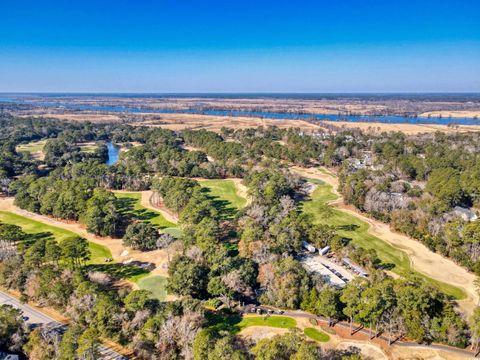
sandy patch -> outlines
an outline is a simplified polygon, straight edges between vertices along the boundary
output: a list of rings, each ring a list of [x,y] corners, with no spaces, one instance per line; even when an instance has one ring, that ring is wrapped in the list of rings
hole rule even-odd
[[[267,338],[271,338],[277,335],[282,335],[288,332],[288,329],[259,326],[249,326],[241,331],[239,334],[240,337],[257,342],[260,340]]]
[[[376,360],[381,360],[385,359],[386,360],[390,358],[381,348],[380,346],[370,343],[364,341],[346,340],[340,340],[334,347],[335,349],[342,350],[346,350],[353,347],[360,349],[360,352],[363,358],[375,359]]]
[[[473,359],[472,355],[461,354],[453,351],[440,350],[429,347],[419,345],[415,347],[409,347],[393,346],[391,353],[390,359],[399,360],[468,360]]]
[[[472,315],[473,310],[478,303],[478,298],[473,283],[476,276],[451,260],[443,257],[439,254],[433,252],[424,245],[410,237],[393,231],[388,224],[370,218],[360,212],[351,206],[345,205],[342,198],[336,190],[338,186],[338,179],[330,175],[324,173],[317,169],[305,169],[293,166],[292,170],[301,176],[310,177],[322,180],[331,185],[339,198],[330,204],[345,212],[355,216],[363,221],[367,222],[370,226],[369,232],[396,247],[406,252],[410,258],[412,266],[415,270],[428,276],[433,279],[455,286],[464,290],[467,295],[466,299],[458,301],[459,305],[468,316]]]

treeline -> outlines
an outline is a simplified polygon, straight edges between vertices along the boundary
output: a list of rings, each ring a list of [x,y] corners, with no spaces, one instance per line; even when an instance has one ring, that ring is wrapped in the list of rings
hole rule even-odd
[[[245,170],[244,164],[252,164],[260,162],[266,158],[276,161],[283,160],[300,165],[309,164],[320,157],[324,144],[319,140],[310,136],[304,136],[299,129],[280,129],[275,127],[261,128],[263,127],[233,131],[223,127],[221,135],[204,130],[189,130],[181,132],[181,136],[187,145],[191,145],[200,148],[230,171],[231,176],[241,176],[241,169]]]
[[[294,199],[303,186],[302,182],[279,169],[270,169],[249,174],[245,181],[251,191],[252,203],[231,221],[219,221],[214,206],[204,194],[198,184],[191,179],[163,178],[155,186],[166,206],[179,213],[185,235],[182,239],[184,245],[183,254],[175,257],[169,267],[169,291],[182,296],[189,296],[215,304],[220,302],[229,307],[232,301],[250,301],[255,299],[261,303],[287,309],[301,309],[336,320],[349,320],[395,336],[404,336],[420,342],[443,342],[454,346],[465,347],[469,340],[468,328],[465,322],[455,311],[449,300],[437,290],[427,285],[423,280],[409,276],[405,279],[393,280],[376,268],[381,266],[374,252],[362,252],[337,235],[333,227],[313,225],[311,220],[299,211],[299,203]],[[333,289],[322,277],[308,273],[297,259],[304,240],[311,242],[318,246],[330,245],[340,254],[347,254],[357,262],[369,268],[372,273],[371,279],[357,279],[342,290]]]
[[[246,258],[239,256],[237,251],[228,250],[232,235],[232,222],[222,219],[213,202],[196,181],[188,179],[166,177],[154,184],[154,188],[164,200],[166,206],[176,205],[170,209],[180,213],[180,223],[183,230],[182,240],[184,245],[183,253],[175,257],[169,265],[169,280],[168,287],[173,293],[183,296],[190,296],[200,299],[212,299],[216,298],[228,304],[233,300],[251,299],[253,295],[253,290],[256,286],[257,268],[254,262]]]
[[[377,273],[368,279],[358,278],[348,283],[346,287],[340,291],[329,287],[313,288],[303,296],[300,307],[309,312],[326,317],[333,322],[342,319],[348,319],[351,323],[355,322],[369,327],[372,337],[382,333],[392,340],[398,337],[404,337],[420,342],[438,342],[464,348],[469,344],[470,333],[466,323],[455,311],[453,305],[436,289],[426,284],[422,279],[412,276],[408,276],[403,279],[392,279]],[[477,324],[480,319],[478,310],[476,316],[471,320],[475,322],[474,329],[477,333],[480,329]]]
[[[15,205],[26,210],[63,219],[79,221],[86,225],[88,231],[101,236],[111,236],[116,234],[121,220],[115,195],[111,192],[95,186],[92,180],[84,178],[76,180],[64,180],[47,177],[37,178],[33,176],[26,176],[12,184],[11,190],[15,195]]]
[[[52,139],[47,141],[43,149],[45,163],[51,167],[61,167],[71,163],[76,163],[84,161],[88,159],[95,159],[102,163],[104,163],[108,158],[108,151],[105,143],[95,143],[95,149],[91,152],[82,151],[82,148],[75,143],[69,142],[61,137],[57,139]]]
[[[20,247],[16,255],[0,261],[0,285],[8,289],[20,291],[23,301],[31,300],[45,306],[53,307],[72,320],[67,330],[61,337],[56,331],[39,328],[27,334],[27,330],[17,310],[7,306],[0,306],[0,347],[14,351],[22,349],[33,359],[95,359],[100,357],[100,349],[101,339],[108,338],[134,349],[138,357],[143,359],[158,358],[191,358],[192,345],[195,335],[205,323],[202,306],[199,301],[186,298],[181,301],[162,303],[152,299],[149,292],[142,290],[134,291],[118,290],[110,277],[103,273],[88,270],[84,261],[89,257],[80,239],[65,240],[58,244],[52,240],[36,239]]]
[[[347,161],[341,166],[340,187],[346,201],[382,220],[390,223],[393,228],[417,239],[424,243],[431,249],[454,259],[471,270],[480,274],[480,221],[476,219],[476,215],[480,193],[480,158],[478,154],[480,147],[480,139],[478,134],[438,134],[432,136],[428,135],[410,137],[400,134],[386,135],[381,139],[376,139],[366,149],[373,165],[358,169]],[[360,151],[356,158],[363,158]]]

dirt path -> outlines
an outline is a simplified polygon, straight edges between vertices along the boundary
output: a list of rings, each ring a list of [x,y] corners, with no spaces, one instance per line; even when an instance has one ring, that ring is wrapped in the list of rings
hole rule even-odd
[[[123,246],[121,239],[97,236],[87,232],[84,226],[76,222],[69,222],[57,220],[47,216],[41,215],[23,210],[17,207],[13,203],[13,198],[0,198],[0,210],[7,211],[56,227],[71,231],[94,243],[105,246],[110,250],[115,261],[120,263],[136,261],[153,264],[155,267],[151,274],[158,275],[167,276],[168,262],[169,255],[172,256],[167,249],[157,250],[148,252],[144,252],[128,249]]]
[[[355,216],[370,225],[369,233],[381,239],[402,250],[408,254],[413,268],[417,271],[428,276],[433,279],[461,288],[467,295],[466,299],[458,301],[459,305],[466,314],[471,315],[479,300],[473,284],[476,276],[451,260],[431,251],[424,245],[410,237],[391,230],[389,225],[377,220],[370,218],[351,206],[345,205],[341,196],[337,191],[338,184],[338,180],[334,175],[330,175],[317,169],[306,169],[293,166],[292,170],[296,173],[302,176],[321,180],[332,186],[335,194],[340,197],[336,200],[329,203],[340,210]]]
[[[152,205],[152,201],[151,201],[153,194],[154,193],[150,190],[146,191],[142,191],[141,194],[141,205],[146,208],[156,211],[160,212],[165,219],[171,222],[176,224],[179,220],[177,216],[163,206],[156,206]]]

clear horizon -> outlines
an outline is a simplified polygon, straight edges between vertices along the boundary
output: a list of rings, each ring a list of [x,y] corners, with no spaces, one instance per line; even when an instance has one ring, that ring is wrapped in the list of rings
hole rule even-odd
[[[8,14],[0,24],[0,93],[50,93],[278,93],[480,93],[480,28],[477,17],[480,12],[480,3],[472,0],[448,1],[404,1],[397,3],[370,0],[364,1],[349,0],[338,3],[327,1],[300,1],[295,4],[287,1],[277,1],[229,3],[220,1],[187,4],[170,1],[86,1],[76,4],[62,0],[49,1],[48,6],[39,2],[5,0],[0,6],[1,13]]]

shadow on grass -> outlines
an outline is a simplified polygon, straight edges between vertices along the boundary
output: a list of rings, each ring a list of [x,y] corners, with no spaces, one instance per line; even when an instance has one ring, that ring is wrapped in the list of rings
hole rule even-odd
[[[337,228],[336,226],[337,230],[349,231],[353,231],[357,230],[360,226],[355,224],[346,224],[342,225],[338,225]]]
[[[54,237],[53,233],[46,231],[48,232],[42,232],[31,234],[25,233],[23,237],[20,242],[25,246],[28,247],[30,246],[37,241],[43,239],[54,239]]]
[[[145,221],[149,221],[160,216],[160,214],[145,208],[141,209],[135,209],[135,206],[138,200],[133,198],[121,197],[117,199],[117,206],[121,215],[131,219]],[[163,229],[164,227],[153,224],[157,229]]]
[[[207,327],[215,332],[228,332],[234,335],[239,333],[241,330],[238,324],[242,321],[242,317],[239,314],[227,309],[225,309],[218,312],[206,312],[205,316],[207,320]]]
[[[97,271],[105,273],[111,276],[116,279],[125,279],[139,276],[151,273],[148,267],[143,268],[138,266],[136,263],[127,265],[119,263],[111,263],[109,264],[91,264],[86,266],[85,269],[88,271]]]
[[[234,218],[238,211],[231,203],[232,202],[219,198],[221,197],[211,195],[211,190],[207,188],[202,188],[202,192],[206,193],[216,209],[220,215],[221,220],[228,220]]]

